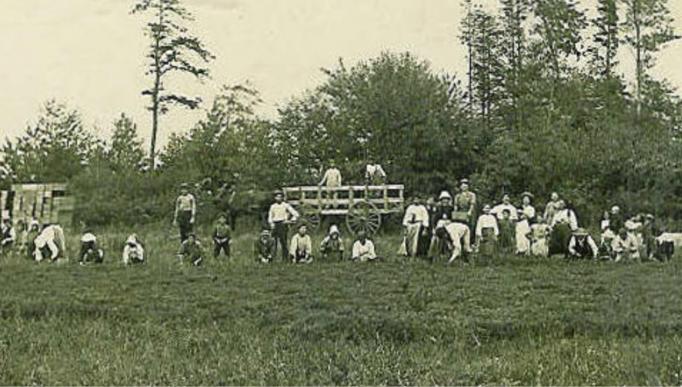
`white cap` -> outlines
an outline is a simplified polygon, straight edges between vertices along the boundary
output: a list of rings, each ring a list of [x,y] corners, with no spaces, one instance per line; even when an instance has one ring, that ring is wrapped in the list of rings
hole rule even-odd
[[[81,238],[81,242],[86,242],[84,243],[92,242],[96,242],[96,237],[94,234],[90,233],[85,233]]]
[[[441,200],[445,198],[450,199],[452,199],[452,197],[450,193],[446,191],[442,191],[439,196],[439,200]]]
[[[329,233],[330,235],[335,233],[340,235],[340,232],[337,226],[335,225],[331,225],[329,231]]]

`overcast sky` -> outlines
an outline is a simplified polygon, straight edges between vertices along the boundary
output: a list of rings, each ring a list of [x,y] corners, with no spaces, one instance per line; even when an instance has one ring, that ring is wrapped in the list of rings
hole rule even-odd
[[[430,62],[435,69],[464,74],[465,54],[457,39],[458,27],[462,14],[459,0],[186,0],[185,4],[197,17],[192,29],[218,57],[211,67],[213,79],[200,86],[191,82],[181,88],[209,101],[222,84],[249,80],[261,92],[266,104],[263,111],[270,114],[288,99],[322,82],[321,67],[333,67],[341,56],[347,64],[377,55],[383,50],[409,51]],[[87,125],[99,129],[103,137],[108,137],[113,122],[122,111],[134,118],[143,136],[148,137],[150,120],[144,109],[146,101],[139,93],[149,82],[144,76],[145,38],[141,31],[143,19],[129,14],[133,0],[0,0],[0,138],[19,135],[35,119],[43,102],[53,97],[81,111]],[[682,86],[682,43],[676,43],[663,52],[657,74],[672,80],[677,87]],[[187,130],[203,113],[175,110],[162,120],[161,145],[169,132]],[[682,0],[671,0],[671,7],[677,20],[677,31],[682,33]]]

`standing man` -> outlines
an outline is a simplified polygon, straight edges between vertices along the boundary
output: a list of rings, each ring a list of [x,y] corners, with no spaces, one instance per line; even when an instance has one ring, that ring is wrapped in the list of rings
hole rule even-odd
[[[368,185],[381,185],[385,183],[387,177],[386,173],[380,164],[376,163],[371,159],[370,159],[366,167],[365,177]]]
[[[174,225],[179,226],[179,228],[181,243],[186,241],[193,230],[196,214],[196,200],[193,194],[189,193],[189,185],[185,183],[181,185],[180,194],[176,200],[174,216]]]
[[[455,220],[462,222],[472,228],[474,220],[474,213],[476,206],[476,194],[469,190],[469,179],[462,179],[460,182],[460,192],[456,195],[454,200]]]
[[[319,187],[326,186],[327,190],[327,201],[330,195],[333,199],[333,206],[336,207],[336,201],[338,198],[338,192],[336,189],[342,185],[342,178],[341,173],[338,168],[337,169],[333,160],[330,163],[329,168],[325,172],[323,177],[319,184]]]
[[[428,232],[430,223],[430,218],[428,210],[422,203],[420,198],[415,196],[411,204],[407,208],[403,218],[404,234],[404,251],[406,256],[413,257],[419,256],[417,255],[425,249],[420,245],[424,244],[424,237],[428,236]]]
[[[288,258],[288,224],[296,222],[300,215],[292,206],[284,201],[284,195],[282,191],[277,191],[274,198],[275,202],[270,207],[268,215],[268,222],[272,231],[273,229],[272,235],[276,242],[280,243],[282,255],[282,259],[285,263]]]

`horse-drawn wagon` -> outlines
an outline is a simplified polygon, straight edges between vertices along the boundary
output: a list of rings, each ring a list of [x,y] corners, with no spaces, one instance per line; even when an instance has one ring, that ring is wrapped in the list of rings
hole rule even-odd
[[[294,206],[301,215],[301,220],[307,223],[313,229],[318,228],[324,216],[332,216],[344,217],[346,225],[349,231],[356,234],[362,230],[371,235],[375,233],[380,229],[382,222],[382,217],[393,214],[403,213],[405,204],[404,195],[404,185],[396,184],[386,185],[364,185],[333,187],[315,186],[284,187],[283,191],[287,202]]]

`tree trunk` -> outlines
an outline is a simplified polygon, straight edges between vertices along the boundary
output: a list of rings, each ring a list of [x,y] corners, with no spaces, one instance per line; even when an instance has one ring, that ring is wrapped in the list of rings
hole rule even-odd
[[[154,76],[155,74],[154,84],[151,97],[152,99],[152,133],[150,149],[150,154],[151,170],[156,170],[156,144],[158,131],[159,115],[159,111],[160,107],[159,102],[161,79],[160,49],[161,39],[160,33],[156,33],[154,45]],[[159,2],[159,6],[158,15],[159,25],[164,25],[163,3]]]
[[[641,113],[641,94],[643,75],[642,50],[641,33],[641,25],[639,5],[639,0],[633,0],[633,19],[635,31],[636,47],[636,112],[638,120],[639,120]]]

